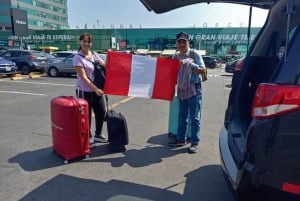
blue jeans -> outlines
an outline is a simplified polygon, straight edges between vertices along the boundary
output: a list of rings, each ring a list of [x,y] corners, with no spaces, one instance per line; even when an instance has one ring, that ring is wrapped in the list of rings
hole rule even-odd
[[[190,118],[191,126],[191,144],[194,145],[198,145],[200,140],[200,123],[201,117],[202,95],[202,90],[200,85],[196,83],[195,87],[196,91],[196,95],[195,95],[190,98],[185,100],[180,100],[179,98],[179,108],[178,121],[177,136],[177,140],[181,141],[185,141],[187,137],[186,137],[188,121],[188,118]]]

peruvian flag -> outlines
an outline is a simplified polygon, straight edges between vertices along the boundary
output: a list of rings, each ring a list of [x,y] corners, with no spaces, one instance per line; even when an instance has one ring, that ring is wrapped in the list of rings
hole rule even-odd
[[[139,55],[135,55],[119,52],[108,51],[107,55],[106,64],[106,78],[104,92],[106,94],[147,98],[168,100],[171,101],[173,97],[178,73],[180,66],[178,60],[174,59],[159,57],[155,58]]]

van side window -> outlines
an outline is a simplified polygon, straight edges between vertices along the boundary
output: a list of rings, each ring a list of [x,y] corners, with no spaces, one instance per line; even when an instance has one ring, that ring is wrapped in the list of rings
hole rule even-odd
[[[299,56],[300,38],[299,26],[291,30],[290,34],[289,35],[289,43],[293,42],[293,46],[289,49],[288,49],[286,61],[283,64],[278,75],[279,75],[277,79],[279,83],[286,84],[295,84],[300,85],[300,58]]]

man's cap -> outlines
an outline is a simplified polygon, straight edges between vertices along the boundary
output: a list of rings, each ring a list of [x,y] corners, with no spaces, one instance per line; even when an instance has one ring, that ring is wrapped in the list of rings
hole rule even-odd
[[[189,38],[188,34],[184,32],[181,32],[177,34],[176,37],[176,41],[180,40],[184,40],[188,41],[189,39]]]

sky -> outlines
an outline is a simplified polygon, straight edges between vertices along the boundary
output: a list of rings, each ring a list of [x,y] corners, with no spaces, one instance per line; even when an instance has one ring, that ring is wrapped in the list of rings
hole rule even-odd
[[[84,28],[86,24],[88,28],[153,28],[186,28],[195,27],[199,28],[204,27],[248,27],[249,7],[247,6],[219,3],[204,3],[196,4],[180,8],[161,14],[157,14],[152,11],[148,11],[139,0],[68,0],[68,17],[70,28],[74,29],[79,28]],[[253,7],[252,27],[262,27],[267,15],[267,11]]]

